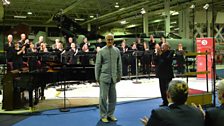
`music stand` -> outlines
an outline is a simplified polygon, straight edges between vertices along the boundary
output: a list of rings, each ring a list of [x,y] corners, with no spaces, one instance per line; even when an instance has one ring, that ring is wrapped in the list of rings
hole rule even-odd
[[[137,57],[139,53],[139,51],[135,51],[134,53],[135,57],[136,69],[136,77],[135,81],[132,82],[135,84],[141,84],[140,80],[139,82],[138,79],[138,61]]]

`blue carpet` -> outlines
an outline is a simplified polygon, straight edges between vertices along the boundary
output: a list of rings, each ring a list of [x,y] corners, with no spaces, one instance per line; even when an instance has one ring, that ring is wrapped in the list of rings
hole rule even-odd
[[[126,102],[118,103],[116,107],[115,115],[118,119],[118,121],[105,124],[100,121],[99,113],[99,109],[96,107],[74,108],[70,108],[70,112],[60,112],[59,109],[46,111],[32,116],[23,120],[19,122],[12,126],[143,126],[140,121],[140,118],[147,116],[149,117],[152,109],[157,108],[162,101],[161,97],[156,99],[144,100],[140,101]],[[218,101],[216,96],[216,106],[220,105]]]
[[[158,108],[159,105],[162,101],[160,97],[156,99],[139,101],[118,103],[116,107],[115,115],[118,119],[118,121],[109,123],[106,124],[99,121],[100,120],[99,113],[99,109],[96,107],[75,108],[70,108],[70,112],[61,112],[57,109],[58,110],[52,110],[43,112],[37,115],[34,115],[12,126],[142,126],[140,119],[144,116],[149,116],[153,108]]]

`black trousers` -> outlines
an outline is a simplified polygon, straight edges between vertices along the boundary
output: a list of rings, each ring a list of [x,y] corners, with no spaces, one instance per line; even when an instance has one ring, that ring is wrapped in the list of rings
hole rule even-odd
[[[173,79],[171,78],[159,78],[159,82],[161,95],[163,102],[164,105],[168,105],[167,95],[166,94],[169,84],[169,82]]]

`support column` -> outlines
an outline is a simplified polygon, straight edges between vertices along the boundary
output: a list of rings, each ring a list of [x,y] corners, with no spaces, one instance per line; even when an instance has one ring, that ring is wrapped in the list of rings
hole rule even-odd
[[[4,21],[3,20],[4,14],[4,9],[3,4],[4,3],[0,2],[0,22]]]
[[[87,31],[91,31],[91,24],[89,22],[87,25]]]
[[[185,9],[180,12],[179,13],[178,19],[179,25],[179,33],[182,38],[189,38],[190,35],[188,34],[190,33],[189,22],[190,17],[189,14],[189,8],[187,8]]]
[[[143,33],[146,34],[147,38],[148,36],[148,31],[149,33],[148,28],[148,12],[146,7],[145,9],[146,13],[144,14],[143,15]]]
[[[164,0],[164,4],[165,4],[164,8],[165,12],[165,35],[167,36],[170,32],[170,0]]]

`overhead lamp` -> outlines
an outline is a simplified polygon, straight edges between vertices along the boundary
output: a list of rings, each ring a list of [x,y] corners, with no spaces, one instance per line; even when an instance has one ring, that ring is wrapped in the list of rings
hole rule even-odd
[[[27,16],[20,16],[16,15],[15,17],[14,15],[14,18],[18,18],[23,19],[27,18]]]
[[[76,18],[73,20],[78,21],[85,21],[85,19],[81,18]]]
[[[30,12],[27,12],[28,15],[32,15],[32,12],[28,11]]]
[[[94,16],[92,15],[90,15],[90,18],[94,18]]]
[[[193,4],[189,7],[192,9],[196,8],[195,7],[195,5]]]
[[[114,7],[117,8],[119,8],[119,6],[118,2],[116,2]]]
[[[179,12],[175,11],[170,11],[170,14],[174,16],[179,14]]]
[[[209,4],[206,4],[202,7],[206,10],[209,8]]]
[[[8,0],[2,0],[4,6],[5,5],[9,5],[10,3],[10,1]]]
[[[120,21],[121,24],[125,24],[129,23],[125,20]]]
[[[145,14],[146,12],[144,8],[141,9],[141,14]]]
[[[132,28],[138,26],[135,24],[130,24],[132,25],[129,25],[125,28]]]

